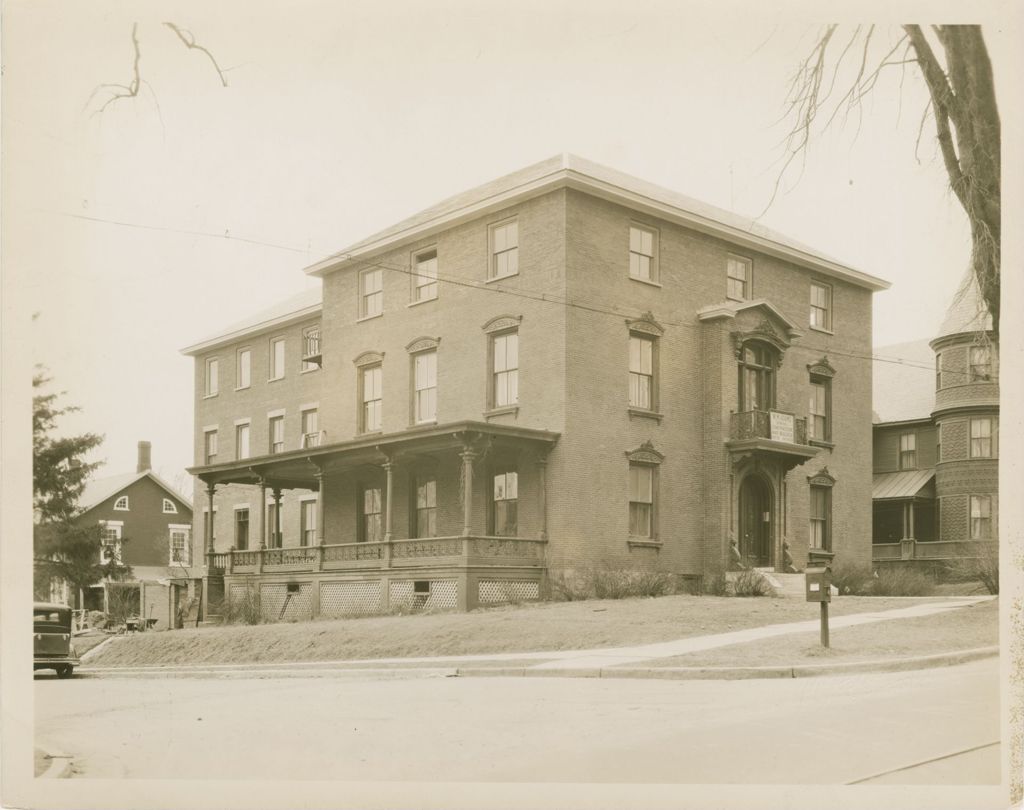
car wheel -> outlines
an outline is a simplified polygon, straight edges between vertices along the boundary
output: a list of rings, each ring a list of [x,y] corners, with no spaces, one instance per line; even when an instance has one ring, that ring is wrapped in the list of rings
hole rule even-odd
[[[70,665],[64,665],[56,668],[58,678],[62,679],[66,679],[71,677],[73,673],[73,667]]]

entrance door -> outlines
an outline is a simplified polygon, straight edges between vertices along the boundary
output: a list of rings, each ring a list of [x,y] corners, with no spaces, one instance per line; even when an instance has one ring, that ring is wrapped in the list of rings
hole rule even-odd
[[[770,490],[764,480],[754,474],[746,477],[741,485],[739,495],[739,512],[740,552],[745,563],[757,567],[771,567],[772,546],[771,529],[772,523]]]

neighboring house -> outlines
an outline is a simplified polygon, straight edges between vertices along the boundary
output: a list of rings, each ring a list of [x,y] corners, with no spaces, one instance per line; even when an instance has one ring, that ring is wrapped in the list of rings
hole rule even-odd
[[[997,546],[999,389],[998,384],[998,347],[991,329],[991,322],[972,275],[968,275],[955,297],[935,340],[878,348],[875,369],[874,483],[873,560],[877,563],[913,560],[925,565],[944,565],[956,560],[979,557]]]
[[[127,599],[134,614],[157,619],[156,628],[163,629],[174,626],[173,619],[191,591],[195,595],[195,583],[202,571],[193,572],[193,566],[202,564],[193,558],[192,527],[192,509],[190,501],[152,472],[150,442],[139,442],[137,472],[91,480],[87,485],[79,502],[82,510],[77,522],[88,524],[100,523],[104,528],[102,560],[113,560],[132,567],[132,577],[122,582],[105,581],[90,588],[85,595],[85,608],[107,611],[112,599]]]
[[[781,570],[836,556],[866,564],[870,560],[871,300],[887,283],[726,212],[574,156],[542,162],[447,200],[306,269],[322,282],[322,296],[313,290],[183,350],[195,358],[197,557],[207,548],[209,602],[259,586],[264,612],[275,618],[369,612],[403,606],[459,607],[543,597],[549,572],[600,567],[672,572],[696,580],[741,564]]]

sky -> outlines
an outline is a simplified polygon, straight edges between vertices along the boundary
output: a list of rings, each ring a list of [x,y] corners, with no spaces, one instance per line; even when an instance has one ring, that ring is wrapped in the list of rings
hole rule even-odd
[[[968,264],[970,231],[951,192],[929,122],[916,144],[927,93],[913,66],[889,68],[856,114],[815,135],[805,161],[788,174],[769,208],[788,122],[781,122],[788,81],[821,27],[782,4],[756,12],[739,3],[606,2],[439,3],[224,0],[214,3],[63,2],[15,0],[4,5],[3,167],[5,353],[47,367],[67,403],[82,407],[62,423],[63,431],[104,433],[102,476],[134,470],[138,440],[152,441],[154,467],[166,480],[188,487],[183,469],[193,463],[193,363],[180,349],[319,281],[305,277],[303,267],[438,200],[555,154],[570,152],[744,215],[894,284],[874,299],[875,346],[932,338]],[[1020,65],[1014,35],[993,3],[995,23],[985,28],[1001,102],[1008,94],[1000,80]],[[132,78],[134,25],[141,55],[137,96],[110,100]],[[165,22],[187,29],[211,54],[187,48]],[[893,42],[899,28],[879,19],[876,43]]]

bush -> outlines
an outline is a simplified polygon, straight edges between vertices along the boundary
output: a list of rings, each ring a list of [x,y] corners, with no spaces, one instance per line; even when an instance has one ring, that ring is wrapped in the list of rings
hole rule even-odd
[[[862,564],[840,563],[832,569],[832,583],[838,590],[841,595],[867,595],[871,593],[874,582],[874,572],[870,565]]]
[[[663,596],[687,590],[685,581],[677,575],[671,573],[617,569],[600,569],[588,568],[552,573],[549,579],[553,599],[560,601],[576,601],[588,599],[616,599]]]
[[[880,596],[923,596],[932,594],[935,589],[935,582],[933,578],[922,572],[913,568],[904,566],[892,566],[879,569],[870,590],[871,595]]]
[[[990,594],[999,595],[999,551],[997,542],[984,543],[977,557],[960,559],[950,564],[945,574],[951,579],[963,581],[977,581]]]
[[[774,588],[760,572],[753,570],[743,570],[736,578],[733,584],[733,594],[738,597],[748,597],[771,596],[775,594]]]
[[[214,608],[214,612],[219,614],[222,624],[233,624],[242,623],[250,625],[262,623],[263,617],[259,584],[252,581],[247,581],[241,596],[232,596],[229,592]]]
[[[718,596],[727,596],[729,592],[729,584],[725,572],[721,571],[702,577],[701,584],[701,593],[705,595]]]

